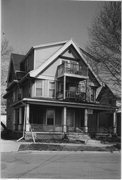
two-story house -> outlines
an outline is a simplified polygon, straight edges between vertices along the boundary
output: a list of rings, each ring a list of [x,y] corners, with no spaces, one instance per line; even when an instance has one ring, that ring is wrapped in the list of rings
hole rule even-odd
[[[93,131],[99,132],[100,127],[100,123],[101,113],[112,113],[112,116],[108,125],[108,129],[112,128],[114,133],[116,133],[116,104],[103,104],[97,101],[96,100],[96,91],[100,88],[102,84],[89,65],[83,56],[79,48],[73,40],[68,41],[55,43],[36,46],[34,46],[30,49],[26,55],[12,54],[11,56],[8,75],[7,82],[7,92],[4,96],[7,100],[7,127],[14,131],[25,131],[25,137],[31,132],[32,127],[37,127],[37,131],[45,138],[62,138],[65,133],[81,131],[85,133],[89,133]]]

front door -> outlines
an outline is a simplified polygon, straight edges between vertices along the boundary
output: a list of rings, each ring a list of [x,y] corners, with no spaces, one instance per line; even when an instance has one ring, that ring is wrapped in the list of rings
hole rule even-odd
[[[68,109],[67,112],[67,122],[68,130],[70,131],[74,131],[75,127],[75,111],[71,109]]]

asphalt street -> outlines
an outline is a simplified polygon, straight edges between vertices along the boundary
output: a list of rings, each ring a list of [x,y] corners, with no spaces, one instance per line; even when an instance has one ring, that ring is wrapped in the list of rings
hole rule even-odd
[[[4,178],[49,178],[47,179],[55,178],[64,179],[68,178],[71,179],[120,179],[121,170],[120,166],[121,156],[120,152],[116,152],[112,153],[108,152],[2,152],[1,155],[1,177]]]

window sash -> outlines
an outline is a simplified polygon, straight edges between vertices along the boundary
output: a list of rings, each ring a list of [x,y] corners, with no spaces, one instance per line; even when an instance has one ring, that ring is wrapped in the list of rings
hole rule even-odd
[[[55,97],[55,82],[49,82],[49,97]]]

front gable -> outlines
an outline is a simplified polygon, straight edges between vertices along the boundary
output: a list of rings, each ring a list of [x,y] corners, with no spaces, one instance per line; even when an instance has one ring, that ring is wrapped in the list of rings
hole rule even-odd
[[[82,64],[82,67],[83,65],[85,69],[87,67],[83,61],[84,60],[81,60],[77,54],[75,52],[75,48],[70,46],[69,46],[66,51],[64,51],[61,55],[60,54],[56,60],[52,61],[52,63],[43,70],[45,71],[43,71],[38,75],[47,76],[51,76],[55,77],[57,72],[57,67],[65,61],[69,63],[75,63]]]
[[[40,75],[46,75],[46,76],[50,75],[54,76],[55,75],[57,66],[61,64],[62,62],[63,56],[68,59],[75,61],[77,61],[79,63],[85,68],[87,67],[92,73],[94,77],[100,86],[100,82],[96,75],[94,73],[89,65],[82,55],[79,49],[76,45],[72,40],[71,40],[67,42],[48,59],[42,63],[42,65],[38,68],[32,71],[30,71],[30,76],[33,77],[38,77]],[[49,74],[52,72],[54,74]]]

